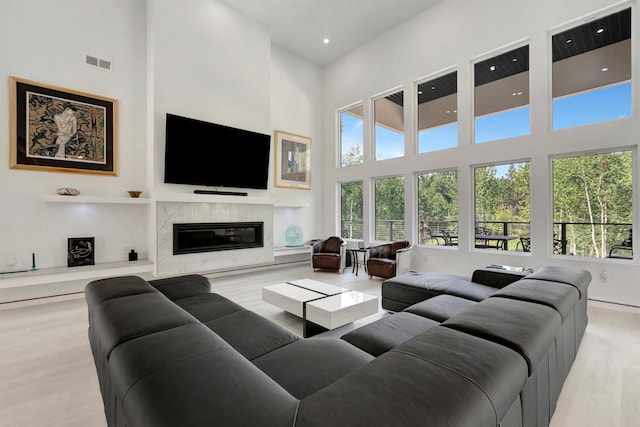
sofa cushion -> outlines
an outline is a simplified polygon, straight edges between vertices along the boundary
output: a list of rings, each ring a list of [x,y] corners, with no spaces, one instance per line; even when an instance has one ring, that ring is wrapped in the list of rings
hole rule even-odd
[[[91,323],[93,312],[96,306],[104,301],[125,296],[147,293],[157,293],[158,291],[154,288],[145,280],[137,276],[123,276],[96,280],[87,284],[85,288],[85,294],[88,307],[90,322]]]
[[[526,360],[530,375],[540,360],[547,352],[561,327],[561,317],[557,311],[544,305],[504,298],[490,298],[467,309],[446,321],[441,325],[454,329],[509,347],[519,353]]]
[[[342,336],[342,339],[374,356],[378,356],[387,351],[423,332],[439,324],[439,322],[420,316],[413,314],[404,312],[400,312],[383,318],[354,330]]]
[[[409,353],[456,373],[462,376],[478,386],[488,396],[495,408],[497,419],[501,420],[509,410],[515,397],[522,388],[527,378],[527,365],[520,355],[510,349],[468,334],[444,327],[435,327],[394,349],[394,351]]]
[[[110,373],[114,386],[114,390],[118,396],[123,397],[131,386],[146,376],[154,372],[178,361],[228,347],[227,343],[201,323],[193,323],[147,335],[122,343],[113,350],[110,359]]]
[[[519,356],[510,350],[458,332],[455,340],[447,344],[450,355],[455,356],[461,372],[453,371],[450,367],[432,362],[419,346],[414,346],[413,340],[418,340],[440,327],[436,326],[401,346],[385,353],[363,367],[302,400],[299,406],[296,425],[319,427],[335,426],[498,426],[500,421],[498,414],[504,405],[500,401],[497,407],[495,400],[508,398],[509,393],[513,393],[511,401],[517,397],[517,390],[511,391],[527,370]],[[466,362],[471,366],[468,370],[490,368],[490,373],[465,376],[463,367]],[[492,361],[508,360],[504,367]],[[486,381],[479,384],[474,382],[477,377]],[[495,374],[495,380],[489,377]],[[478,360],[481,353],[483,360]]]
[[[473,273],[471,279],[472,282],[483,284],[497,288],[502,288],[527,276],[530,273],[500,269],[498,268],[483,268],[481,269],[476,269]]]
[[[245,310],[243,307],[218,294],[212,293],[207,293],[188,297],[176,300],[175,303],[179,306],[202,322],[206,322],[235,312]]]
[[[108,300],[97,306],[94,312],[93,327],[96,334],[95,336],[100,342],[96,344],[103,357],[108,358],[111,352],[116,346],[125,341],[171,328],[198,322],[194,317],[178,307],[159,292],[127,296]]]
[[[188,275],[159,279],[149,281],[150,284],[161,292],[171,300],[175,300],[195,295],[210,293],[211,291],[211,283],[207,278],[201,275],[194,274],[192,275]]]
[[[495,293],[492,297],[498,297],[509,298],[532,302],[546,305],[555,309],[561,316],[563,321],[567,319],[572,314],[579,299],[579,290],[571,285],[562,283],[539,280],[523,279],[504,288]]]
[[[526,277],[529,279],[542,280],[563,283],[571,285],[577,288],[580,293],[580,298],[586,298],[587,293],[587,289],[591,281],[591,274],[586,270],[562,267],[548,266],[544,266]]]
[[[221,337],[241,354],[250,360],[284,346],[300,339],[300,337],[277,324],[255,313],[248,310],[241,310],[204,323],[205,325]]]
[[[227,426],[293,426],[295,418],[298,401],[279,385],[228,345],[225,347],[178,360],[152,372],[139,380],[128,390],[121,403],[121,422],[116,425],[166,427],[196,427],[212,425]]]
[[[316,338],[300,340],[266,354],[253,360],[254,364],[273,379],[296,398],[301,399],[314,393],[373,360],[372,356],[350,345],[343,341],[330,338]]]
[[[413,305],[405,309],[405,312],[414,314],[431,319],[438,322],[442,322],[471,306],[477,303],[476,302],[466,299],[450,295],[443,294],[429,299]]]
[[[480,284],[472,282],[467,277],[427,272],[413,272],[404,274],[385,280],[382,285],[382,296],[383,300],[388,299],[404,303],[408,306],[438,295],[447,294],[476,301],[481,301],[497,291],[495,287]]]

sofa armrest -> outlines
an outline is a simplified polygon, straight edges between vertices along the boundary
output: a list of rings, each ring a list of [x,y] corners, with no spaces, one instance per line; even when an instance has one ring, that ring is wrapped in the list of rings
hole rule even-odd
[[[471,280],[472,282],[494,287],[500,289],[527,276],[530,273],[523,272],[486,268],[474,270]]]

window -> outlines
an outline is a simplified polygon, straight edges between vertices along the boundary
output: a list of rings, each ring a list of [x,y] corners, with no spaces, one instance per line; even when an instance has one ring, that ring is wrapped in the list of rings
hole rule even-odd
[[[632,202],[633,185],[632,176],[632,151],[622,151],[582,155],[553,159],[553,210],[554,220],[553,251],[557,254],[604,258],[613,255],[612,246],[621,244],[631,237],[633,207]],[[628,250],[620,252],[618,257],[631,256],[631,243]]]
[[[403,239],[405,234],[404,229],[404,181],[403,177],[389,177],[383,178],[375,179],[375,240],[380,241],[391,241]]]
[[[363,226],[363,181],[340,183],[341,193],[341,233],[342,237],[356,239],[364,239]]]
[[[453,170],[417,174],[418,204],[418,244],[438,244],[445,243],[444,239],[440,237],[443,231],[458,233],[458,205],[457,171]]]
[[[382,160],[404,156],[404,121],[403,98],[403,92],[402,91],[374,100],[375,131],[375,160]]]
[[[346,110],[339,112],[340,124],[340,141],[341,163],[342,167],[355,164],[359,164],[363,162],[363,105],[358,105]]]
[[[529,46],[527,45],[474,64],[475,89],[474,93],[475,131],[475,142],[480,143],[530,134],[529,83]]]
[[[474,190],[475,200],[475,247],[485,249],[517,250],[530,251],[528,243],[530,238],[530,179],[529,162],[494,165],[474,168],[475,186]]]
[[[418,134],[418,152],[421,153],[456,147],[458,135],[457,114],[457,72],[453,72],[446,75],[418,84],[417,88]]]
[[[631,8],[624,10],[570,29],[552,36],[552,54],[553,58],[552,77],[553,114],[552,118],[554,130],[623,118],[631,116]]]

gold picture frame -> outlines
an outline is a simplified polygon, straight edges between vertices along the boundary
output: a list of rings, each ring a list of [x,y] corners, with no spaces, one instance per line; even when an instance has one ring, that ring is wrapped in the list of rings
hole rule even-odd
[[[283,188],[305,189],[311,190],[311,138],[277,130],[275,132],[275,186]]]
[[[117,100],[109,98],[10,76],[10,168],[21,169],[113,175],[117,175],[117,133]]]

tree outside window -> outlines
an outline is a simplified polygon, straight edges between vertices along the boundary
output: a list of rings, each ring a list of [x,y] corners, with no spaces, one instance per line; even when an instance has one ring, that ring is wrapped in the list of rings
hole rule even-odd
[[[529,162],[494,165],[474,168],[475,184],[475,229],[476,237],[483,234],[512,236],[516,238],[508,241],[507,250],[515,250],[522,247],[522,239],[530,239],[530,173]],[[483,247],[482,239],[476,239],[476,247]]]
[[[405,200],[404,181],[403,177],[389,177],[383,178],[375,179],[375,240],[380,241],[391,241],[404,239],[405,234],[404,229],[404,206]]]
[[[363,151],[363,109],[362,105],[358,105],[347,110],[339,112],[340,122],[340,141],[341,163],[341,167],[362,163],[363,159],[362,153]]]
[[[418,202],[418,239],[420,244],[438,244],[438,239],[431,236],[445,231],[457,233],[458,207],[457,171],[453,170],[417,174]]]
[[[363,222],[363,181],[356,181],[352,182],[340,183],[341,193],[341,234],[343,238],[360,239],[364,239]]]
[[[629,238],[631,233],[633,208],[632,151],[618,151],[583,155],[553,159],[554,252],[560,254],[604,258],[609,256],[612,246],[619,244]]]

